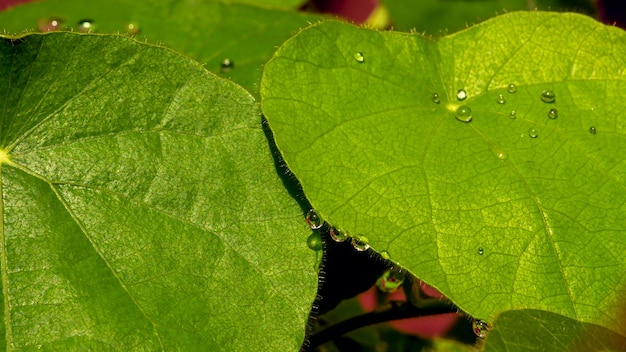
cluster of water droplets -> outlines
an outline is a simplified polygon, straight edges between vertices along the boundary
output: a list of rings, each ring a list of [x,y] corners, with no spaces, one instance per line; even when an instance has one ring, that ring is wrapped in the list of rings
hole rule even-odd
[[[367,250],[370,248],[369,241],[365,236],[359,235],[350,236],[348,233],[343,230],[336,227],[330,227],[329,232],[329,236],[334,242],[341,243],[349,240],[355,250],[362,252]],[[309,227],[313,230],[319,230],[327,226],[326,222],[322,219],[314,209],[310,209],[307,214],[305,220]],[[317,245],[317,239],[311,237],[315,235],[319,236],[319,231],[316,231],[308,238],[307,243],[311,249],[317,250],[321,249],[321,237],[319,240],[319,248]]]
[[[67,26],[66,21],[60,18],[56,17],[47,17],[39,20],[37,24],[38,31],[45,32],[66,30],[70,30],[72,26]],[[94,20],[86,18],[78,21],[75,25],[79,32],[84,33],[89,33],[94,31],[96,27]],[[132,35],[136,35],[140,33],[140,25],[136,22],[129,22],[123,28],[125,33]]]

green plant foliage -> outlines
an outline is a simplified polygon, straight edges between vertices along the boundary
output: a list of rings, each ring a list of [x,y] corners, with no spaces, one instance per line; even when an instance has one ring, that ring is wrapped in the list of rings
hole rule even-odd
[[[496,321],[493,329],[489,334],[482,350],[488,352],[513,351],[526,351],[530,352],[543,351],[570,351],[574,352],[595,351],[623,351],[626,344],[626,338],[608,329],[592,324],[583,323],[544,311],[528,310],[506,312],[499,316]]]
[[[392,259],[440,291],[472,316],[492,322],[498,313],[516,309],[539,309],[625,333],[626,327],[617,306],[618,294],[626,288],[626,187],[624,163],[626,107],[622,94],[626,89],[626,33],[581,15],[521,12],[504,15],[435,42],[413,34],[372,31],[333,21],[311,26],[284,44],[266,66],[261,87],[262,105],[285,161],[300,181],[309,200],[324,219],[352,235],[365,235],[374,250],[389,252]]]
[[[576,11],[591,14],[595,12],[592,0],[540,0],[536,1],[520,0],[425,0],[418,1],[406,0],[381,0],[388,9],[395,29],[407,31],[412,29],[432,35],[440,35],[447,32],[455,32],[504,12],[520,10],[541,10]]]
[[[0,255],[3,300],[2,343],[7,350],[29,349],[114,351],[127,350],[169,350],[250,351],[250,346],[266,351],[297,351],[304,338],[304,327],[316,290],[315,253],[306,246],[308,231],[297,203],[288,194],[276,172],[254,99],[239,86],[210,74],[198,64],[167,49],[141,44],[127,37],[54,33],[0,40],[0,145],[2,208]]]
[[[276,47],[289,37],[299,28],[319,19],[319,16],[271,8],[269,4],[259,7],[237,1],[230,2],[216,1],[174,0],[150,2],[127,0],[86,1],[80,0],[42,0],[15,7],[0,13],[0,29],[12,33],[21,33],[25,29],[38,30],[45,27],[46,22],[53,19],[61,20],[59,29],[81,31],[80,24],[87,20],[92,21],[90,27],[83,30],[99,33],[127,33],[136,35],[137,39],[160,43],[183,53],[205,64],[206,68],[241,85],[253,94],[257,94],[262,65],[269,59]],[[233,63],[232,67],[222,63],[227,59]]]

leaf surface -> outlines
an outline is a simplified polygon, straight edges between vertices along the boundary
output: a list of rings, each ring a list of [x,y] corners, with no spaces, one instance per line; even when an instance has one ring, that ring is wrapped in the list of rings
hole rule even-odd
[[[624,102],[620,94],[626,89],[626,33],[577,14],[521,13],[507,14],[435,42],[413,34],[372,31],[333,21],[311,26],[284,44],[266,66],[261,89],[262,105],[285,161],[300,181],[308,199],[326,221],[352,235],[364,235],[376,251],[388,251],[392,258],[472,315],[492,322],[497,314],[511,309],[532,309],[548,311],[622,332],[626,330],[617,308],[619,295],[626,287],[626,165],[621,152],[626,148]],[[551,90],[557,98],[551,104],[542,100],[543,90]],[[471,123],[466,116],[455,117],[460,107],[471,108]],[[549,109],[558,109],[558,118],[550,119]],[[461,88],[467,97],[462,102],[456,95]],[[439,94],[439,103],[433,102],[433,93]],[[515,85],[514,93],[508,91],[510,83]]]
[[[82,21],[89,20],[93,23],[89,31],[100,33],[136,33],[137,39],[163,44],[187,55],[204,64],[206,68],[241,85],[253,94],[257,94],[262,65],[270,58],[276,47],[293,34],[297,29],[317,20],[319,16],[311,15],[272,7],[272,3],[266,3],[262,6],[252,5],[261,1],[215,1],[174,0],[151,2],[124,0],[110,0],[94,2],[87,2],[80,0],[44,0],[17,6],[0,13],[0,29],[14,33],[42,28],[52,19],[61,20],[59,28],[79,32]],[[232,66],[223,67],[223,63],[227,58]],[[132,31],[127,27],[131,24],[135,26]],[[280,1],[274,1],[277,6]]]
[[[193,350],[201,346],[206,350],[250,351],[251,346],[260,350],[297,351],[304,338],[304,329],[316,289],[315,255],[306,245],[307,230],[298,205],[288,194],[277,175],[254,99],[239,86],[210,74],[198,64],[167,49],[141,44],[126,37],[54,33],[0,40],[0,122],[2,209],[0,264],[2,277],[4,345],[9,350],[44,348],[56,350]]]

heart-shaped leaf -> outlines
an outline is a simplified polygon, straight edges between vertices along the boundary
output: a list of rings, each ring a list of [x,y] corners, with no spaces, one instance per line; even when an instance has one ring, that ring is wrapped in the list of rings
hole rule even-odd
[[[311,26],[284,44],[266,66],[261,87],[262,107],[289,168],[296,174],[315,209],[332,225],[353,235],[364,235],[376,251],[388,251],[391,258],[440,291],[473,316],[492,321],[499,312],[515,309],[544,310],[624,332],[626,328],[617,309],[618,293],[626,288],[626,165],[624,161],[626,105],[621,93],[626,90],[626,33],[578,14],[522,13],[507,14],[435,42],[414,34],[374,31],[332,21]]]
[[[0,40],[0,87],[2,220],[0,248],[3,308],[6,350],[43,348],[54,350],[193,350],[201,346],[205,350],[249,351],[253,345],[258,350],[297,351],[304,338],[304,329],[316,289],[315,254],[306,246],[307,229],[297,203],[288,194],[277,175],[254,99],[239,86],[210,74],[197,63],[167,49],[141,44],[127,37],[54,33]]]

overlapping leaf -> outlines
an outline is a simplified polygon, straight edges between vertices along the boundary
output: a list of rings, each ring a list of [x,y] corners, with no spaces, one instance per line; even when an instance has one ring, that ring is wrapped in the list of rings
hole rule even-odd
[[[311,26],[284,44],[266,66],[261,89],[263,111],[275,133],[277,144],[313,205],[328,222],[351,233],[366,236],[376,251],[386,250],[396,260],[475,317],[491,320],[502,311],[527,308],[552,312],[619,331],[626,331],[618,307],[619,295],[626,288],[626,166],[624,162],[626,106],[620,94],[626,89],[626,35],[622,30],[602,25],[578,14],[511,13],[434,42],[416,35],[371,31],[335,21]],[[541,95],[547,89],[556,95],[555,101]],[[462,115],[456,117],[458,108],[471,108]]]
[[[262,65],[269,59],[276,47],[293,34],[297,29],[320,17],[272,7],[284,2],[284,7],[294,6],[295,1],[275,1],[259,6],[259,1],[210,1],[176,0],[149,2],[141,2],[129,0],[112,0],[93,2],[78,0],[43,0],[15,7],[0,13],[0,29],[17,34],[25,29],[52,29],[46,23],[52,20],[59,20],[58,29],[81,31],[81,23],[90,22],[90,27],[82,30],[100,33],[133,33],[140,39],[146,39],[153,43],[161,43],[185,54],[203,63],[210,71],[233,80],[253,94],[257,94]],[[225,60],[231,64],[222,66]]]
[[[302,221],[300,208],[288,194],[277,176],[254,99],[239,86],[214,76],[189,59],[162,48],[140,44],[126,37],[55,33],[0,40],[0,88],[2,219],[0,250],[2,280],[4,345],[8,349],[97,350],[176,350],[297,351],[303,340],[305,323],[316,289],[315,254],[306,245],[307,228]]]

